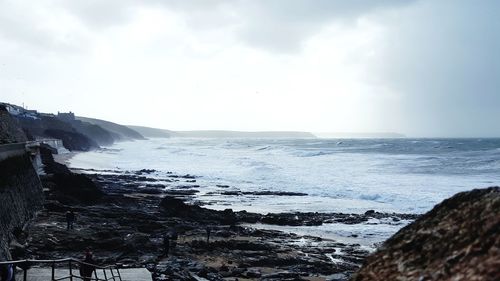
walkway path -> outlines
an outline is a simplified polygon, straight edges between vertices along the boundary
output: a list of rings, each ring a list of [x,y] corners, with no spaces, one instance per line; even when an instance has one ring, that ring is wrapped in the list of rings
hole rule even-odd
[[[123,281],[151,281],[152,279],[151,273],[145,268],[129,268],[125,269],[120,269],[120,273]],[[31,268],[28,273],[27,281],[51,281],[51,268]],[[55,278],[60,278],[69,275],[69,269],[57,269]],[[23,277],[22,272],[18,272],[16,279],[18,281],[22,281]],[[100,273],[98,270],[98,278],[104,278],[102,271]],[[75,280],[82,280],[77,278],[72,279]],[[117,277],[116,279],[118,281],[120,280]],[[112,276],[108,276],[109,279]],[[75,274],[75,270],[73,273]],[[64,280],[70,280],[69,279]]]

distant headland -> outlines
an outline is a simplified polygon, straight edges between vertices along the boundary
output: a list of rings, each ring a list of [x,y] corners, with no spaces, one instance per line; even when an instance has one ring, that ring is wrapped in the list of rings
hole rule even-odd
[[[86,151],[104,146],[108,146],[118,141],[137,140],[148,138],[166,138],[175,137],[198,138],[309,138],[402,138],[406,136],[398,133],[316,133],[300,131],[244,131],[222,130],[203,130],[177,131],[143,126],[123,125],[100,119],[78,116],[71,112],[60,112],[56,114],[39,112],[35,110],[29,110],[16,105],[0,102],[0,105],[8,111],[20,126],[30,140],[49,138],[60,139],[67,149],[77,151]]]

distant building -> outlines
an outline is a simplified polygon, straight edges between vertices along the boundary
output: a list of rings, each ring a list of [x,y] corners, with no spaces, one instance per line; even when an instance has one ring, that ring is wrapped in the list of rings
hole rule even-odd
[[[23,118],[39,119],[37,115],[39,113],[35,110],[29,110],[22,108],[22,107],[6,103],[1,103],[2,106],[6,108],[6,109],[11,115]]]
[[[57,117],[62,120],[68,122],[70,122],[75,121],[75,117],[74,113],[70,111],[69,113],[64,113],[58,112]]]

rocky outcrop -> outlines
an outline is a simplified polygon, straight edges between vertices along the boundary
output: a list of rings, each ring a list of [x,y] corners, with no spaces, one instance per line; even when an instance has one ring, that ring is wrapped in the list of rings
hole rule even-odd
[[[272,230],[258,230],[237,223],[258,219],[263,215],[228,210],[220,211],[203,208],[183,199],[155,194],[144,193],[143,185],[150,185],[161,190],[166,188],[147,175],[154,174],[155,170],[123,171],[106,170],[104,175],[92,174],[100,171],[79,169],[103,187],[104,197],[93,204],[67,204],[49,196],[44,209],[37,217],[37,221],[30,230],[29,249],[37,259],[56,259],[70,256],[79,257],[86,247],[91,247],[98,264],[120,263],[125,267],[147,266],[153,273],[153,280],[177,280],[181,281],[206,280],[325,280],[326,276],[336,275],[335,280],[345,280],[360,264],[368,252],[357,244],[349,244],[317,237],[303,236]],[[160,181],[177,186],[191,184],[196,176],[168,173],[169,177]],[[74,229],[66,230],[65,211],[72,209],[77,217]],[[300,220],[309,215],[293,214]],[[377,217],[376,211],[369,214]]]
[[[435,206],[432,210],[413,223],[404,228],[384,243],[381,249],[367,259],[364,265],[352,279],[353,281],[402,280],[500,280],[500,187],[492,187],[487,189],[479,189],[460,193]]]
[[[71,151],[88,151],[94,148],[99,148],[98,144],[94,141],[86,136],[77,132],[60,130],[54,129],[49,129],[44,131],[44,135],[54,138],[62,140],[63,144],[65,148]]]
[[[94,203],[100,199],[104,194],[100,187],[95,184],[90,178],[82,174],[76,174],[70,171],[65,165],[55,162],[51,153],[51,149],[43,145],[40,149],[43,163],[45,167],[45,171],[47,175],[42,177],[43,184],[48,190],[48,198],[56,200],[65,204],[75,204],[79,203],[86,204]]]
[[[71,125],[79,132],[91,139],[101,146],[108,146],[112,145],[115,141],[115,136],[110,132],[97,125],[96,125],[78,120],[71,121]],[[120,138],[116,137],[117,141]]]
[[[23,142],[27,140],[34,140],[46,138],[54,138],[62,140],[65,148],[74,151],[86,151],[103,146],[107,146],[112,145],[115,141],[145,139],[141,134],[125,126],[107,121],[97,119],[81,117],[75,117],[73,112],[65,113],[58,112],[58,115],[44,113],[40,113],[35,110],[27,110],[22,107],[10,104],[0,102],[0,144],[4,143]]]
[[[62,140],[65,148],[74,151],[87,151],[91,149],[99,147],[97,143],[93,140],[76,130],[71,124],[61,120],[54,116],[45,114],[37,114],[38,119],[25,117],[20,115],[15,117],[18,121],[23,130],[27,132],[32,139],[39,138],[54,138]]]
[[[9,248],[9,244],[16,239],[16,237],[35,214],[42,207],[43,201],[42,185],[28,155],[12,157],[0,162],[0,260],[4,260],[12,258]]]
[[[198,221],[210,221],[219,223],[229,225],[235,224],[237,220],[236,215],[231,209],[227,209],[222,211],[211,210],[194,205],[188,205],[182,200],[171,196],[167,196],[161,200],[160,207],[165,215],[171,216]]]

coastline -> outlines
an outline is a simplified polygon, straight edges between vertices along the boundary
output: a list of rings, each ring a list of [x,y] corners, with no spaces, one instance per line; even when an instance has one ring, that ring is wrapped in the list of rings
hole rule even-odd
[[[242,211],[264,215],[270,213],[277,214],[281,213],[286,214],[294,213],[303,214],[313,220],[316,214],[335,213],[353,215],[352,223],[336,223],[327,219],[319,219],[326,222],[319,224],[311,223],[297,227],[293,227],[293,223],[289,226],[276,224],[270,227],[264,224],[253,226],[265,230],[283,231],[290,234],[320,237],[338,240],[348,243],[361,245],[370,251],[374,250],[376,246],[411,222],[419,214],[410,214],[414,218],[407,220],[403,219],[391,220],[380,220],[376,219],[360,221],[356,221],[355,217],[364,215],[366,211],[358,212],[338,211],[334,209],[327,211],[318,211],[314,209],[298,211],[280,209],[279,206],[272,207],[262,210],[257,206],[238,204],[242,193],[246,193],[260,200],[271,198],[279,202],[299,200],[306,194],[279,191],[251,192],[243,190],[233,192],[231,187],[226,185],[225,179],[219,179],[220,182],[212,183],[220,192],[215,192],[207,183],[203,181],[203,177],[190,172],[184,175],[175,175],[175,172],[163,172],[149,169],[150,165],[139,166],[139,171],[128,171],[124,169],[112,170],[103,170],[96,168],[81,168],[93,163],[88,157],[82,157],[84,165],[70,166],[70,160],[77,155],[81,155],[89,152],[73,152],[68,154],[53,155],[56,161],[66,165],[73,172],[89,175],[95,179],[95,175],[108,176],[104,183],[111,181],[118,185],[136,186],[138,193],[143,192],[160,196],[172,196],[180,198],[191,204],[199,205],[209,209],[220,211],[230,208],[235,211]],[[118,177],[109,176],[115,174],[135,174],[150,170],[146,178],[139,181],[133,178],[123,181]],[[96,151],[98,155],[90,154],[90,156],[98,156],[102,153],[120,151],[124,149],[116,144]],[[176,182],[177,178],[187,176],[185,184]],[[380,212],[389,214],[395,213],[381,210]],[[349,204],[347,200],[335,199],[336,200],[345,201]],[[134,145],[139,142],[129,142]],[[170,167],[175,171],[175,167]]]
[[[120,167],[113,169],[84,168],[69,168],[60,164],[54,165],[56,174],[48,172],[47,186],[58,187],[57,180],[64,179],[61,189],[49,188],[45,208],[30,231],[29,251],[36,254],[35,258],[42,259],[65,257],[78,257],[87,246],[92,248],[99,264],[121,264],[125,267],[146,267],[153,273],[153,280],[269,280],[329,280],[348,281],[358,269],[391,241],[402,233],[415,233],[408,230],[430,215],[433,211],[423,215],[368,210],[363,213],[335,212],[298,212],[254,213],[244,210],[223,209],[223,203],[214,208],[199,200],[199,194],[208,187],[202,176],[191,173],[157,171],[145,162],[141,162],[139,170]],[[294,197],[303,198],[304,194],[285,191],[248,191],[240,190],[209,194],[214,197],[221,196],[218,202],[223,202],[230,195],[237,201],[243,195],[249,195],[258,199],[273,197],[277,200]],[[87,154],[77,161],[77,166],[92,165],[91,158],[102,154],[109,167],[115,166],[116,157],[122,150],[118,147]],[[78,218],[75,229],[65,230],[64,218],[66,210],[73,210]],[[76,186],[86,188],[85,201],[65,190]],[[60,156],[57,160],[67,164],[76,154]],[[217,188],[228,190],[225,179],[220,177],[220,182],[214,183]],[[170,242],[165,247],[165,238]]]
[[[53,154],[54,161],[60,164],[61,164],[68,166],[71,170],[70,164],[70,160],[76,155],[82,152],[73,152],[74,151],[65,153],[57,154]]]
[[[286,232],[287,227],[296,226],[312,227],[333,223],[349,226],[370,223],[375,219],[388,219],[396,223],[418,217],[414,215],[370,212],[364,214],[320,213],[284,213],[263,215],[244,211],[236,212],[229,209],[220,211],[204,208],[197,205],[190,187],[197,184],[197,176],[171,173],[164,178],[153,176],[156,171],[145,169],[132,171],[68,168],[72,172],[90,179],[104,192],[103,197],[91,202],[80,202],[52,192],[48,194],[44,210],[38,217],[31,230],[30,249],[40,259],[77,256],[87,247],[91,247],[95,253],[98,261],[103,264],[120,263],[127,267],[145,266],[153,272],[154,280],[161,280],[175,277],[181,280],[190,280],[198,276],[212,280],[222,280],[229,277],[247,280],[283,280],[289,278],[296,280],[347,280],[352,273],[358,269],[366,256],[373,251],[373,247],[356,243],[356,239],[364,239],[353,235],[350,241],[322,237],[312,234]],[[165,256],[162,243],[166,234],[173,231],[179,236],[169,256]],[[64,213],[71,208],[78,216],[75,230],[65,230]],[[56,162],[67,164],[76,153],[54,156]],[[206,227],[212,230],[211,241],[207,244]],[[275,227],[266,229],[262,224]],[[169,182],[169,188],[165,187],[164,182]]]

